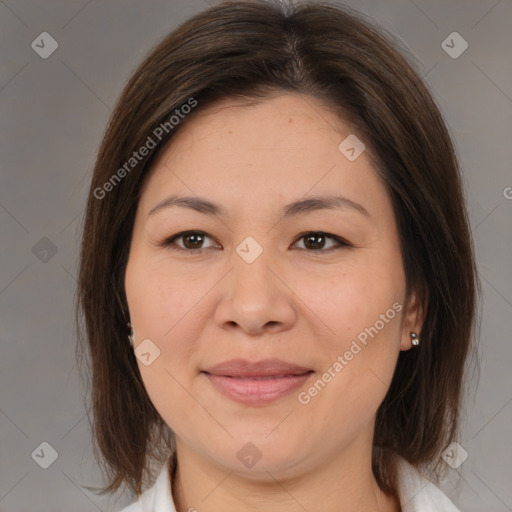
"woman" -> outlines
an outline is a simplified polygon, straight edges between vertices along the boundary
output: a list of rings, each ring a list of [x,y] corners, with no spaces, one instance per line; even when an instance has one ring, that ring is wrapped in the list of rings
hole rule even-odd
[[[418,75],[386,36],[359,15],[331,4],[305,3],[298,5],[252,1],[224,3],[194,16],[162,41],[141,64],[125,88],[114,111],[98,155],[87,205],[80,266],[78,313],[83,314],[92,369],[92,398],[97,456],[110,481],[102,493],[113,492],[125,483],[138,497],[125,511],[285,510],[364,511],[457,511],[452,502],[431,482],[443,472],[442,452],[458,435],[465,360],[471,346],[475,306],[476,272],[458,165],[450,137],[435,102]]]

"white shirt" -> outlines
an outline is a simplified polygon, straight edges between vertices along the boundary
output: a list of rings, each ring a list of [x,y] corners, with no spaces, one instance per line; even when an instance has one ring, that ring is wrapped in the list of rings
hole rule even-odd
[[[398,470],[398,494],[402,512],[460,512],[443,492],[405,460],[401,458]],[[170,459],[166,460],[153,486],[142,494],[137,501],[125,508],[120,512],[177,512],[172,498],[168,475],[168,464]]]

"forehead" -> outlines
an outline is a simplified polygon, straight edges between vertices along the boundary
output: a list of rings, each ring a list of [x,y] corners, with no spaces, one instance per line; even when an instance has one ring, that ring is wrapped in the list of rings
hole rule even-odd
[[[295,93],[280,93],[249,106],[232,99],[225,99],[196,112],[180,128],[155,162],[145,181],[141,201],[146,212],[167,193],[177,191],[188,194],[209,195],[232,201],[243,199],[245,203],[253,201],[256,208],[262,197],[271,194],[274,200],[304,197],[309,192],[319,193],[346,192],[362,198],[366,195],[382,193],[381,185],[373,167],[371,156],[366,149],[355,161],[349,161],[340,150],[340,143],[352,134],[349,126],[330,109],[315,98]]]
[[[192,122],[185,122],[183,127],[179,130],[171,143],[177,150],[182,149],[185,144],[204,138],[233,140],[244,137],[247,144],[254,140],[254,149],[258,149],[257,144],[265,141],[269,143],[265,146],[260,146],[261,149],[280,146],[284,140],[289,145],[290,138],[297,135],[308,136],[315,140],[315,136],[329,132],[337,132],[339,136],[350,131],[347,123],[342,121],[334,112],[332,108],[324,104],[318,99],[311,96],[297,93],[275,92],[267,97],[256,100],[245,100],[234,98],[225,98],[201,109],[201,105],[190,117]],[[232,147],[231,150],[236,151],[236,147]]]

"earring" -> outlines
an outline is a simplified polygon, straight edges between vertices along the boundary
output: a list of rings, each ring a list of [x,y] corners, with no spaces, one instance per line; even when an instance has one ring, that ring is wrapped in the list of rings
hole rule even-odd
[[[417,346],[419,345],[420,341],[419,337],[418,337],[417,333],[411,331],[410,336],[411,339],[412,345]]]
[[[129,323],[127,324],[130,329],[130,334],[128,336],[129,341],[132,347],[134,344],[134,335],[133,330],[131,324],[132,323]]]

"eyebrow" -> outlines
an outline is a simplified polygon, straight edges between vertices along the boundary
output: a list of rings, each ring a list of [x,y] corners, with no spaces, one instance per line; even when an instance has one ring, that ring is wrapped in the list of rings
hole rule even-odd
[[[297,215],[325,209],[350,208],[370,218],[369,212],[360,204],[343,196],[335,195],[312,197],[295,201],[283,207],[281,215],[285,218]],[[149,211],[148,217],[163,209],[177,206],[191,209],[203,214],[215,216],[221,216],[225,214],[224,208],[220,205],[200,197],[171,195],[160,202]]]

